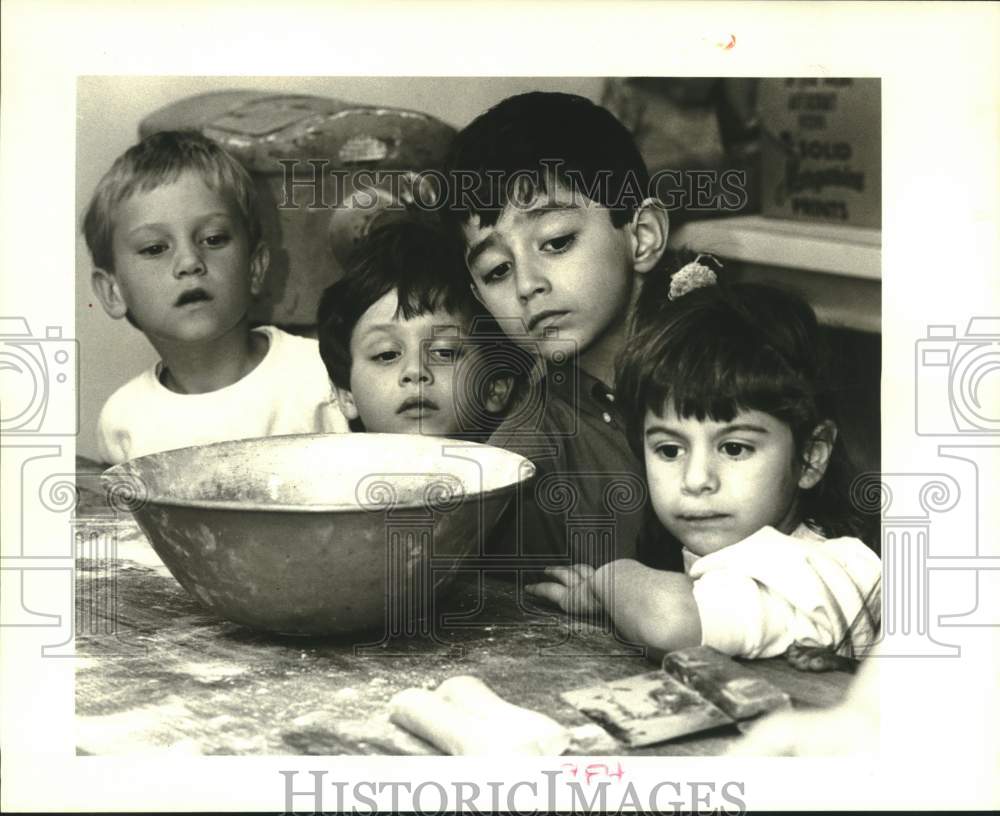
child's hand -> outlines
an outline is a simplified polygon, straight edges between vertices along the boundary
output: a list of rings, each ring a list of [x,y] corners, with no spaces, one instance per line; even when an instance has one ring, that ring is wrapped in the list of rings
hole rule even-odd
[[[567,567],[549,567],[545,569],[545,575],[553,580],[526,585],[525,590],[534,596],[545,599],[557,605],[567,613],[578,616],[595,614],[603,610],[603,605],[595,593],[594,583],[595,571],[593,567],[587,564],[577,564]]]
[[[837,654],[832,647],[809,646],[796,641],[788,649],[785,656],[788,663],[798,670],[806,672],[824,672],[837,670],[852,673],[856,670],[857,666],[856,662]]]

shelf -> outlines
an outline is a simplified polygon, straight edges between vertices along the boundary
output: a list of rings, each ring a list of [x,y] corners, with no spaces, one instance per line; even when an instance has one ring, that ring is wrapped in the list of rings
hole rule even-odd
[[[778,219],[754,215],[689,222],[670,235],[670,246],[717,253],[724,259],[764,265],[793,268],[816,272],[877,281],[881,281],[881,231],[877,229]]]

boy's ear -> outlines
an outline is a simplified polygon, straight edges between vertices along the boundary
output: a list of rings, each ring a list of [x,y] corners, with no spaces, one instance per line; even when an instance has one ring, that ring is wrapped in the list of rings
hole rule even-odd
[[[359,419],[359,413],[351,391],[337,386],[333,385],[339,404],[342,413],[348,421]]]
[[[629,226],[632,242],[632,260],[635,271],[641,274],[648,272],[657,265],[666,249],[669,232],[669,217],[663,204],[657,198],[647,198],[638,207]]]
[[[484,398],[484,406],[487,412],[494,414],[500,414],[506,410],[514,390],[514,376],[505,376],[495,378],[488,384]]]
[[[255,297],[261,292],[270,261],[269,248],[265,242],[261,241],[254,250],[250,259],[250,284],[251,292]]]
[[[114,273],[101,268],[93,268],[91,278],[92,290],[107,314],[114,319],[120,319],[126,316],[128,309],[118,281]]]
[[[803,458],[803,468],[799,478],[798,485],[801,489],[810,489],[819,483],[823,477],[829,464],[838,433],[836,425],[831,421],[825,421],[814,429],[805,447]]]

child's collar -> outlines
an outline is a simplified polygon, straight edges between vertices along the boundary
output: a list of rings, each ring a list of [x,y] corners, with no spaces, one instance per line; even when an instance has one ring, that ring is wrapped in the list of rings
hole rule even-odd
[[[582,398],[591,397],[600,401],[614,402],[614,391],[605,383],[578,366],[575,360],[569,359],[560,365],[547,360],[540,367],[546,386],[567,401],[576,404],[578,396]]]
[[[545,389],[567,405],[578,415],[586,415],[619,432],[623,432],[624,422],[615,402],[614,392],[608,385],[571,362],[563,365],[549,368],[542,382]]]

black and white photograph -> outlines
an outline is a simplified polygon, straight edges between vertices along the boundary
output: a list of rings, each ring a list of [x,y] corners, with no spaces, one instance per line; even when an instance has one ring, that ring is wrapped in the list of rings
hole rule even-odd
[[[824,708],[840,702],[879,629],[881,575],[877,518],[850,504],[852,480],[879,469],[880,96],[878,79],[589,78],[585,79],[317,78],[244,81],[90,77],[79,80],[78,172],[100,180],[79,183],[87,254],[77,271],[81,380],[97,399],[81,405],[78,463],[109,472],[111,496],[127,490],[137,526],[118,532],[114,603],[105,604],[104,552],[83,552],[84,616],[102,637],[78,636],[77,750],[87,754],[182,746],[204,754],[718,754],[739,741],[741,722],[780,707]],[[717,592],[682,563],[738,544],[772,564]],[[120,153],[102,126],[109,109],[125,124]],[[177,257],[178,219],[202,237]],[[239,253],[213,274],[210,259],[240,241]],[[781,445],[765,470],[756,466],[775,436]],[[480,175],[493,174],[502,200],[494,203]],[[198,171],[205,177],[187,191],[178,181]],[[614,389],[622,375],[633,379],[628,396]],[[821,460],[808,476],[799,459]]]
[[[417,6],[288,6],[299,37],[273,35],[278,10],[238,21],[224,2],[166,21],[161,12],[100,12],[91,56],[69,48],[38,81],[58,90],[47,122],[28,72],[41,62],[4,33],[2,394],[4,539],[3,576],[5,810],[570,811],[995,806],[1000,752],[992,730],[1000,606],[992,496],[1000,395],[996,79],[997,6],[973,4],[951,17],[933,5],[944,49],[965,59],[933,68],[883,35],[897,30],[921,48],[935,40],[930,22],[838,4],[714,5],[734,22],[709,22],[684,3],[534,5],[537,26],[578,49],[572,58],[520,54],[512,38],[535,24],[497,17],[494,5],[448,21],[451,4],[432,5],[441,28],[413,42]],[[171,54],[169,46],[228,22],[247,36],[218,51]],[[320,22],[339,21],[335,54],[313,54]],[[652,22],[670,23],[674,52],[656,57]],[[5,7],[5,33],[36,18],[25,3]],[[809,10],[828,13],[828,38],[811,42]],[[52,44],[73,41],[70,13],[52,24]],[[85,789],[76,800],[43,781],[57,774]],[[618,54],[579,46],[599,40],[604,19]],[[487,70],[477,41],[504,55]],[[787,36],[761,31],[779,18]]]

